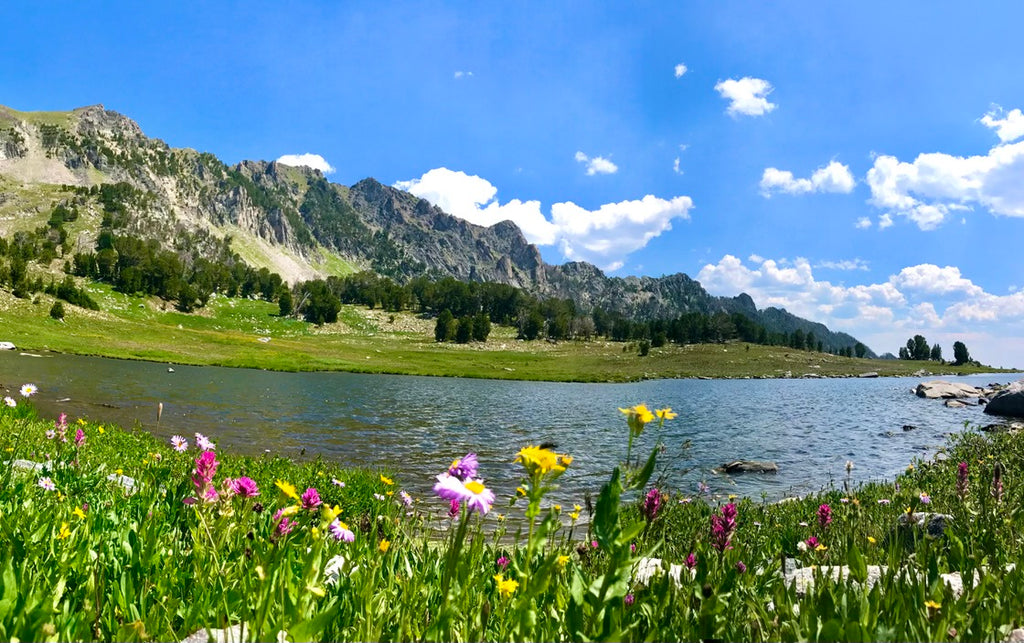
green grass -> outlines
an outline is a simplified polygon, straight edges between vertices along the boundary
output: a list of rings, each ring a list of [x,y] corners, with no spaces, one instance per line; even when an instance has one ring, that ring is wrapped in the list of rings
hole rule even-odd
[[[12,640],[180,640],[197,630],[245,624],[246,639],[319,641],[586,640],[948,641],[1004,640],[1010,628],[1021,626],[1024,485],[1014,472],[1024,469],[1024,443],[1019,434],[962,434],[947,445],[945,460],[915,463],[893,483],[829,486],[820,493],[787,503],[685,497],[659,484],[657,430],[635,425],[633,446],[651,453],[643,470],[621,466],[610,472],[591,509],[554,507],[544,497],[574,467],[566,455],[524,450],[514,473],[524,490],[519,499],[498,498],[488,516],[470,515],[463,503],[458,520],[446,518],[447,501],[431,496],[414,499],[408,509],[399,499],[404,481],[400,463],[390,471],[344,470],[329,462],[298,463],[270,455],[254,459],[216,451],[217,470],[196,483],[198,450],[179,453],[145,433],[69,418],[66,442],[46,436],[55,423],[37,419],[30,403],[20,399],[14,409],[0,404],[0,619],[0,638]],[[946,529],[936,538],[897,525],[907,510],[948,514]],[[813,587],[803,590],[780,573],[784,557],[815,575]],[[251,477],[261,494],[253,499],[230,495],[225,479]],[[641,581],[636,571],[641,559],[654,554],[666,562],[650,580]],[[294,498],[310,487],[333,509],[303,507]],[[710,525],[732,508],[736,519],[722,538],[716,538]],[[335,541],[329,526],[336,515],[352,531],[352,542]],[[491,478],[507,464],[481,461],[479,475]],[[961,595],[948,587],[941,574],[956,574],[965,581]],[[47,463],[38,472],[13,466],[15,458]],[[668,564],[682,564],[692,555],[693,566],[672,579]],[[216,501],[196,500],[198,486],[220,492]],[[843,565],[843,578],[831,582],[823,570]],[[865,584],[870,565],[883,566],[874,585]],[[135,484],[128,490],[110,476],[130,476]],[[1007,472],[996,486],[996,470]],[[805,546],[813,535],[821,546]],[[509,445],[509,459],[521,445]]]
[[[601,341],[548,343],[516,341],[513,329],[496,327],[486,344],[437,344],[432,337],[432,322],[402,312],[389,324],[389,314],[356,306],[343,306],[338,323],[318,328],[296,319],[279,317],[275,303],[217,297],[198,314],[184,314],[157,300],[124,296],[99,283],[88,288],[103,310],[98,313],[67,306],[64,323],[48,318],[51,298],[41,294],[37,305],[0,290],[0,339],[13,342],[21,349],[205,365],[221,365],[285,371],[322,370],[528,380],[606,382],[683,377],[723,377],[848,376],[873,371],[883,375],[909,375],[920,369],[961,374],[994,371],[990,368],[941,366],[934,363],[843,358],[825,354],[738,343],[655,348],[645,357],[639,357],[635,345]]]
[[[42,111],[24,112],[12,109],[8,107],[0,105],[0,115],[6,115],[36,125],[56,125],[70,130],[74,122],[74,114],[70,111]]]

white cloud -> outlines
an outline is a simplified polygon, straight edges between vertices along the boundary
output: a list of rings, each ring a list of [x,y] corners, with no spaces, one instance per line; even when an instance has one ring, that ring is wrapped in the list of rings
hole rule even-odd
[[[590,157],[581,151],[577,151],[574,157],[576,161],[586,165],[586,175],[591,176],[598,174],[615,174],[618,170],[618,166],[608,159],[601,156],[594,157]]]
[[[673,164],[673,172],[679,175],[685,174],[684,173],[680,166],[681,161],[680,157],[675,157]]]
[[[884,282],[847,286],[817,279],[807,259],[797,258],[790,267],[781,266],[781,262],[756,256],[749,257],[750,266],[732,255],[726,255],[715,264],[706,264],[696,278],[712,294],[730,296],[746,291],[760,307],[772,306],[783,307],[795,314],[824,323],[832,329],[848,332],[862,340],[878,352],[895,352],[912,335],[922,333],[932,342],[939,342],[949,355],[954,341],[964,341],[977,360],[997,366],[1024,366],[1024,290],[1001,296],[991,294],[962,275],[957,267],[926,264],[905,267]]]
[[[879,230],[885,229],[893,225],[893,219],[889,213],[883,213],[879,218],[878,224]]]
[[[453,215],[479,225],[489,226],[504,220],[510,220],[520,227],[528,241],[540,245],[557,245],[567,259],[589,261],[609,271],[621,268],[627,255],[643,247],[652,239],[669,230],[674,219],[689,220],[693,202],[688,196],[681,196],[666,200],[649,195],[641,199],[605,204],[594,210],[588,210],[571,202],[554,203],[550,209],[550,219],[542,212],[540,202],[514,200],[501,204],[496,198],[497,188],[484,178],[442,168],[429,171],[418,179],[396,182],[395,186],[427,200]]]
[[[675,78],[681,78],[688,70],[687,65],[680,63],[674,66],[674,74]]]
[[[1005,114],[1005,118],[999,118],[1004,115],[1004,110],[997,105],[980,119],[980,122],[989,128],[994,129],[1001,142],[1006,143],[1017,139],[1024,136],[1024,114],[1018,107]]]
[[[475,74],[471,71],[456,70],[453,75],[454,79],[459,79],[467,77],[471,77]]]
[[[842,260],[838,261],[824,260],[818,262],[814,267],[821,268],[844,271],[860,270],[865,271],[869,270],[868,262],[860,258],[856,258],[851,260]]]
[[[320,154],[303,153],[305,154],[289,154],[283,155],[276,160],[279,163],[291,166],[303,166],[318,170],[325,174],[330,174],[335,172],[335,168],[330,165]]]
[[[855,227],[859,229],[866,229],[872,227],[872,222],[870,218],[866,217],[861,217],[856,220]]]
[[[773,192],[782,192],[790,194],[804,194],[814,192],[850,193],[853,189],[856,182],[848,166],[832,160],[827,166],[817,169],[810,178],[795,178],[792,172],[780,170],[771,166],[764,170],[760,186],[763,196],[769,199]]]
[[[751,116],[760,116],[772,111],[778,106],[768,101],[767,97],[773,90],[772,86],[767,80],[749,77],[744,77],[738,80],[730,79],[718,82],[714,88],[724,98],[730,101],[726,112],[735,117],[739,114]]]
[[[867,181],[872,193],[870,203],[881,209],[887,210],[886,215],[898,214],[910,219],[922,230],[933,230],[949,219],[954,212],[966,212],[978,205],[997,215],[1024,217],[1024,141],[996,145],[984,155],[960,157],[942,153],[922,153],[910,164],[887,154],[876,157],[872,168],[867,172]],[[980,121],[995,129],[1004,142],[1024,135],[1024,117],[1020,116],[1020,110],[1014,110],[1003,119],[997,119],[990,111]]]

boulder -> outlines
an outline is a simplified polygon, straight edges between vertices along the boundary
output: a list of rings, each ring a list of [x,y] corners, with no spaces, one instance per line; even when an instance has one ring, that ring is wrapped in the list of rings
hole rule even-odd
[[[779,470],[776,462],[764,461],[742,460],[736,460],[723,464],[713,471],[717,473],[775,473]]]
[[[944,404],[947,408],[963,408],[970,405],[962,401],[955,399],[947,399]]]
[[[12,342],[4,341],[0,341],[0,350],[15,350],[16,346]]]
[[[939,538],[944,536],[946,528],[953,520],[952,515],[927,512],[903,513],[898,520],[900,528],[904,529],[911,528],[923,531],[929,538]]]
[[[1020,380],[1012,383],[994,395],[989,401],[984,410],[985,414],[1013,417],[1024,417],[1024,380]]]
[[[876,372],[866,372],[858,375],[858,377],[863,378],[878,378],[879,374]]]
[[[902,430],[905,432],[915,430],[919,428],[914,425],[908,424],[904,424],[906,425],[902,425]]]
[[[943,399],[976,397],[980,397],[981,393],[981,389],[966,384],[950,382],[940,380],[934,380],[921,383],[914,389],[917,396],[929,399]]]

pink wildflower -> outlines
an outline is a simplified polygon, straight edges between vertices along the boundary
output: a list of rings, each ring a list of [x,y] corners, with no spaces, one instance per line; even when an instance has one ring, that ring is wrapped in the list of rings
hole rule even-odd
[[[218,464],[215,453],[211,451],[205,451],[195,460],[196,464],[192,480],[194,485],[201,496],[207,498],[207,489],[212,488],[212,481],[215,475]]]
[[[463,481],[467,481],[476,477],[478,468],[478,463],[476,453],[469,453],[461,459],[455,460],[449,468],[448,474]]]
[[[322,504],[322,501],[316,488],[308,488],[302,495],[300,499],[302,504],[302,508],[308,511],[312,511]]]
[[[354,532],[351,531],[346,524],[337,519],[336,519],[329,525],[328,529],[336,541],[354,542],[355,537]]]
[[[207,451],[211,451],[215,450],[215,444],[211,441],[204,435],[198,432],[194,434],[197,447],[202,450]]]
[[[461,505],[460,501],[456,499],[450,499],[450,507],[448,513],[449,517],[453,519],[458,516],[460,511]]]
[[[828,504],[820,504],[817,515],[819,526],[824,530],[832,521],[832,510]]]
[[[74,440],[76,447],[82,447],[84,444],[86,439],[83,429],[79,427],[76,431]]]
[[[969,488],[968,463],[965,461],[959,463],[957,476],[956,491],[959,498],[963,499],[967,496]]]
[[[697,558],[694,552],[690,552],[686,558],[684,563],[688,569],[694,569],[697,565]]]
[[[188,448],[188,441],[183,437],[179,435],[175,435],[171,437],[170,441],[173,448],[175,452],[181,453],[185,452]]]
[[[503,555],[496,560],[496,564],[499,570],[503,571],[507,568],[510,563],[510,559]]]
[[[641,510],[648,522],[652,522],[658,514],[662,504],[662,499],[660,491],[656,488],[652,488],[646,495],[643,502]]]
[[[245,498],[259,496],[260,492],[255,481],[248,477],[243,476],[231,481],[230,486],[233,493],[237,496]]]
[[[814,536],[810,536],[805,542],[808,548],[814,549],[820,544],[818,539]]]
[[[741,574],[745,573],[747,571],[747,567],[742,561],[738,561],[735,566],[736,570]]]

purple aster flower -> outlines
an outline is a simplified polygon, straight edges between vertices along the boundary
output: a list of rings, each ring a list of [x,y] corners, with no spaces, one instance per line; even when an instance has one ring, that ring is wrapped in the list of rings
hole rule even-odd
[[[891,500],[884,498],[877,501],[878,504],[886,505],[890,504]]]
[[[697,484],[698,494],[710,494],[710,487],[704,482],[702,481]]]
[[[436,494],[443,499],[460,502],[465,501],[470,512],[476,510],[485,515],[489,512],[495,500],[495,496],[493,492],[485,487],[481,481],[477,480],[463,481],[456,477],[445,473],[437,476],[438,481],[433,488]]]
[[[308,488],[302,495],[300,499],[302,504],[302,508],[308,511],[312,511],[322,504],[322,501],[316,488]]]
[[[922,504],[929,504],[931,503],[931,499],[929,495],[925,492],[921,492],[919,495],[919,499]]]
[[[204,435],[200,433],[195,433],[195,439],[197,447],[202,450],[207,451],[211,451],[215,450],[215,444],[211,441]]]
[[[478,461],[475,453],[469,453],[461,459],[454,460],[448,470],[448,474],[463,481],[467,481],[476,477],[478,468]]]
[[[329,531],[336,541],[354,542],[355,537],[354,533],[350,530],[346,524],[337,519],[335,519],[328,527]]]
[[[45,432],[45,435],[47,439],[51,440],[55,439],[56,435],[56,433],[54,430],[50,429]]]
[[[411,508],[413,504],[413,499],[411,495],[404,490],[399,491],[399,496],[403,504],[407,508]]]
[[[55,491],[56,487],[54,483],[50,477],[44,476],[39,479],[37,484],[41,488],[47,491]]]
[[[255,481],[248,477],[243,476],[231,481],[230,486],[233,493],[237,496],[245,498],[259,496],[260,494],[258,487]]]
[[[170,442],[175,452],[181,453],[185,452],[188,448],[188,441],[183,437],[179,435],[175,435],[171,437]]]

